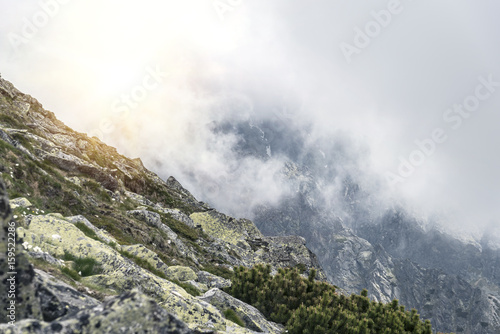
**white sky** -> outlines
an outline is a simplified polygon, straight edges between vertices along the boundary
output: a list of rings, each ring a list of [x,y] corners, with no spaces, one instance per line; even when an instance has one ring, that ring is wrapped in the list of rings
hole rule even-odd
[[[190,165],[200,174],[225,173],[228,164],[220,160],[232,143],[231,138],[213,139],[202,128],[213,119],[240,117],[245,113],[267,113],[266,104],[281,99],[297,101],[295,118],[311,120],[320,134],[338,129],[369,145],[372,155],[366,167],[381,174],[397,171],[400,156],[407,158],[417,148],[414,141],[429,138],[434,129],[441,127],[448,137],[411,176],[391,190],[425,209],[453,210],[462,225],[482,227],[498,223],[500,216],[500,158],[498,153],[500,116],[500,86],[455,130],[443,118],[444,111],[474,94],[480,76],[500,81],[500,26],[498,19],[500,4],[496,1],[400,1],[398,12],[391,15],[390,22],[347,62],[340,48],[341,42],[353,44],[356,26],[363,30],[375,20],[372,11],[387,10],[395,1],[346,1],[224,0],[143,1],[77,0],[14,1],[0,0],[0,74],[23,91],[32,95],[75,130],[95,134],[97,129],[104,130],[104,140],[118,147],[121,152],[143,158],[147,163],[160,159],[168,170],[156,170],[163,175],[181,176],[183,166]],[[155,67],[164,74],[158,85],[147,76]],[[127,106],[121,96],[133,93],[140,99]],[[220,108],[228,101],[238,104],[238,113]],[[219,156],[206,152],[207,141],[219,150]],[[222,20],[215,3],[226,8]],[[248,182],[262,174],[249,173]],[[154,89],[141,88],[145,80]],[[276,166],[265,166],[266,171]]]

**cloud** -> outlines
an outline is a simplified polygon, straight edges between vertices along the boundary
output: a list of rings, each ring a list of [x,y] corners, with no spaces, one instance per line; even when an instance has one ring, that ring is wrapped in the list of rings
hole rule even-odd
[[[491,0],[472,5],[464,1],[400,1],[398,9],[383,24],[377,21],[396,1],[374,1],[364,4],[321,0],[313,4],[305,1],[252,1],[226,2],[231,6],[222,19],[211,1],[98,1],[44,1],[59,6],[56,14],[37,29],[14,58],[9,36],[23,34],[24,25],[44,9],[37,0],[15,2],[0,0],[0,18],[2,75],[37,98],[73,128],[83,132],[104,131],[104,139],[124,153],[139,157],[163,176],[174,175],[198,196],[238,215],[248,215],[248,208],[260,201],[275,201],[288,192],[275,177],[286,157],[276,156],[266,159],[242,157],[234,151],[242,137],[231,133],[213,133],[213,122],[250,120],[256,124],[281,117],[291,121],[293,130],[323,141],[333,137],[352,142],[352,159],[344,168],[359,169],[358,177],[368,180],[398,169],[401,157],[406,158],[416,149],[415,141],[429,138],[436,127],[445,128],[449,137],[413,174],[387,193],[387,197],[403,199],[424,212],[443,211],[459,212],[449,225],[467,227],[487,226],[500,218],[496,202],[500,187],[498,175],[500,160],[497,155],[500,91],[482,104],[457,130],[450,129],[442,114],[474,92],[479,76],[491,76],[500,81],[497,13],[500,5]],[[167,74],[157,88],[149,90],[144,98],[137,93],[150,69],[158,67]],[[360,31],[370,39],[348,62],[341,48],[344,42],[355,46]],[[138,98],[126,112],[116,112],[116,101],[135,93]],[[315,140],[307,139],[302,150],[314,149]],[[376,183],[375,189],[389,189]]]

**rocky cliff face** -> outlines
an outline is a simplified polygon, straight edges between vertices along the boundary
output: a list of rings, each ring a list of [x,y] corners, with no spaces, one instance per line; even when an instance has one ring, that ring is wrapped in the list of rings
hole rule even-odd
[[[9,227],[14,224],[16,233],[17,309],[15,326],[8,325],[5,310],[1,310],[0,333],[90,333],[119,332],[226,333],[280,332],[282,327],[266,320],[258,310],[218,290],[232,285],[228,278],[235,266],[252,266],[258,263],[270,264],[273,270],[283,267],[300,266],[306,276],[314,269],[319,280],[327,279],[316,257],[306,246],[306,239],[296,236],[265,237],[251,220],[232,218],[197,200],[172,177],[165,181],[145,168],[139,159],[129,159],[98,140],[72,130],[59,121],[36,100],[14,88],[12,84],[0,78],[0,171],[5,184],[0,182],[0,221],[2,225],[2,249],[0,274],[5,288],[5,274],[10,271],[5,257]],[[245,326],[241,327],[224,316],[228,308],[239,314]]]
[[[466,241],[452,236],[435,228],[424,229],[423,224],[400,208],[382,209],[377,201],[377,193],[371,193],[361,188],[357,182],[355,157],[349,156],[349,145],[335,139],[321,140],[312,143],[309,137],[291,127],[269,121],[221,125],[213,128],[224,133],[233,133],[241,139],[235,151],[242,156],[252,155],[260,159],[269,159],[269,152],[284,157],[285,161],[280,176],[284,187],[288,187],[292,190],[275,205],[262,204],[254,209],[254,221],[265,235],[279,235],[294,234],[303,236],[313,252],[317,255],[329,281],[349,293],[356,293],[368,287],[370,298],[386,302],[398,298],[401,304],[418,309],[423,318],[430,319],[435,329],[460,333],[496,333],[500,331],[499,294],[500,288],[499,273],[500,253],[492,240]],[[336,184],[335,193],[324,196],[327,184]]]

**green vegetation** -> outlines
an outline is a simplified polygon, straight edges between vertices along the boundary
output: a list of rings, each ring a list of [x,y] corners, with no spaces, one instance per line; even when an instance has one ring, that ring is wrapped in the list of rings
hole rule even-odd
[[[12,127],[24,129],[26,127],[21,120],[16,119],[16,117],[12,116],[9,114],[0,113],[0,123],[2,123]]]
[[[79,281],[81,278],[81,276],[74,270],[67,267],[62,267],[61,270],[61,272],[70,278],[76,281]]]
[[[199,296],[200,292],[190,284],[181,282],[177,280],[173,280],[168,278],[165,274],[157,269],[147,261],[134,255],[129,252],[125,251],[119,251],[120,254],[128,258],[141,267],[149,271],[155,275],[161,278],[166,279],[182,287],[185,291],[194,296]]]
[[[111,201],[111,197],[102,186],[101,184],[93,180],[89,179],[88,179],[83,182],[83,188],[87,190],[89,192],[94,194],[103,202],[110,203]]]
[[[80,277],[77,279],[74,276],[73,270],[78,276],[84,277],[95,275],[102,273],[102,269],[100,265],[97,260],[91,257],[78,257],[66,251],[63,257],[63,260],[68,261],[72,261],[73,263],[72,269],[65,267],[61,269],[61,271],[74,279],[78,281]]]
[[[95,240],[100,241],[100,240],[95,232],[90,228],[83,223],[82,222],[79,222],[75,223],[75,226],[83,232],[86,236]]]
[[[393,333],[407,333],[432,334],[431,326],[429,321],[423,322],[415,310],[409,312],[395,300],[388,304],[370,301],[365,290],[359,295],[352,295],[348,297],[335,293],[335,287],[327,283],[313,280],[316,274],[313,269],[307,278],[302,277],[298,268],[280,269],[276,276],[271,276],[270,266],[258,265],[251,269],[240,267],[235,270],[232,287],[227,290],[231,295],[258,308],[262,313],[272,321],[284,324],[289,333],[296,334],[346,333],[350,334]]]
[[[234,310],[230,309],[228,309],[224,311],[224,314],[225,318],[233,322],[241,327],[245,327],[245,324],[241,318],[236,314]]]
[[[233,279],[233,271],[232,271],[226,267],[222,266],[215,266],[217,265],[208,264],[203,267],[203,270],[208,272],[214,275],[231,280]]]
[[[193,241],[194,241],[198,240],[201,236],[201,231],[197,229],[191,227],[177,220],[172,218],[170,214],[166,214],[168,215],[165,215],[166,221],[166,223],[175,233]]]
[[[186,292],[195,297],[201,295],[200,291],[198,291],[195,287],[188,283],[181,282],[175,279],[168,279],[168,280],[177,285],[183,288]]]

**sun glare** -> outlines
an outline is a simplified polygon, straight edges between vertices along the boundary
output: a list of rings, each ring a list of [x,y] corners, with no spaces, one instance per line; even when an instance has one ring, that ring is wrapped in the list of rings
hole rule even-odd
[[[210,2],[197,1],[155,1],[151,0],[139,4],[135,1],[123,1],[119,3],[98,4],[99,12],[86,15],[82,12],[93,6],[76,6],[75,13],[79,13],[72,25],[86,28],[75,28],[71,33],[72,46],[68,46],[86,62],[85,67],[91,70],[95,78],[96,85],[95,89],[102,94],[111,94],[137,83],[146,66],[161,66],[164,71],[178,72],[178,66],[184,66],[178,59],[181,53],[194,53],[199,57],[206,58],[229,55],[239,47],[244,39],[246,24],[241,16],[244,11],[239,11],[229,20],[221,20]],[[84,17],[93,17],[90,25],[82,22]]]

